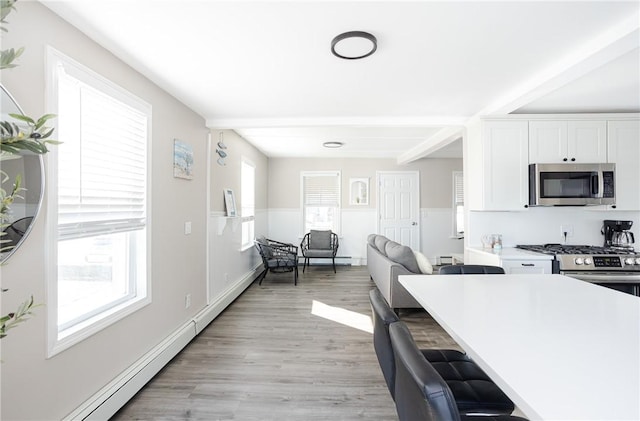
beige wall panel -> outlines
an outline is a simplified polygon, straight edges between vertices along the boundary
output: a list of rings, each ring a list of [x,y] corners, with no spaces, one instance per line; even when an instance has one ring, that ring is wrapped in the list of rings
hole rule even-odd
[[[2,341],[1,411],[0,418],[8,420],[45,420],[61,419],[197,313],[206,303],[206,143],[208,131],[202,118],[39,3],[20,1],[7,19],[9,32],[2,34],[2,49],[26,47],[18,68],[2,71],[2,82],[15,97],[27,114],[37,117],[47,112],[45,100],[45,46],[50,45],[153,105],[151,174],[152,178],[151,207],[151,250],[152,304],[114,324],[74,346],[47,360],[47,330],[46,274],[47,245],[45,213],[49,211],[46,201],[29,237],[1,270],[2,287],[10,289],[1,296],[3,314],[14,309],[31,294],[44,306],[36,309],[31,319],[10,332]],[[173,141],[176,137],[193,146],[195,160],[193,181],[173,178]],[[192,222],[192,235],[184,235],[184,224],[187,220]],[[186,293],[192,294],[192,306],[185,310],[184,299]]]
[[[377,171],[420,171],[421,199],[420,208],[446,208],[451,207],[452,171],[462,171],[462,159],[422,159],[407,165],[397,165],[395,159],[369,159],[347,158],[323,159],[303,158],[269,158],[269,183],[270,189],[268,199],[268,208],[300,208],[300,171],[311,171],[340,170],[342,175],[342,208],[355,207],[361,208],[366,206],[349,204],[349,178],[369,178],[370,184],[369,188],[370,200],[368,207],[375,208],[377,204],[375,183]]]

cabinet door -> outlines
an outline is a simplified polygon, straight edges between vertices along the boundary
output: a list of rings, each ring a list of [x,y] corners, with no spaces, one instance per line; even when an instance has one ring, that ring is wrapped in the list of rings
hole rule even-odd
[[[607,121],[569,121],[567,124],[567,143],[567,157],[569,162],[584,163],[602,163],[607,162]]]
[[[640,210],[640,121],[636,120],[632,121],[608,121],[608,162],[616,164],[616,177],[615,182],[616,204],[615,208],[618,210]]]
[[[551,262],[546,260],[544,261],[534,260],[536,261],[528,260],[502,260],[502,266],[506,274],[549,274],[552,272],[551,267]]]
[[[568,158],[567,141],[567,121],[529,121],[529,163],[558,163],[567,162]]]
[[[484,175],[483,192],[483,210],[524,210],[528,205],[528,121],[485,121],[483,129],[483,171]]]

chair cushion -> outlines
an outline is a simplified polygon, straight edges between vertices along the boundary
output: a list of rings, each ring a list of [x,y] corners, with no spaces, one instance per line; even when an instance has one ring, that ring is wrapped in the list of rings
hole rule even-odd
[[[430,262],[426,256],[420,252],[416,251],[414,251],[415,258],[421,273],[424,274],[432,274],[433,272],[433,268]]]
[[[386,254],[389,259],[402,265],[408,270],[414,273],[420,273],[420,269],[417,262],[413,251],[410,247],[402,245],[393,241],[389,241],[385,247]]]
[[[273,256],[271,248],[269,246],[268,241],[265,237],[261,235],[261,236],[257,237],[256,240],[259,244],[263,246],[264,247],[260,247],[261,252],[263,253],[265,258],[270,258]]]
[[[311,230],[309,237],[309,249],[331,250],[331,231],[327,230],[325,231]]]
[[[333,251],[331,250],[320,250],[310,249],[305,251],[305,257],[312,258],[333,258]]]
[[[461,412],[510,413],[514,410],[514,404],[485,373],[482,369],[465,354],[456,350],[447,350],[428,349],[420,351],[445,381],[454,395],[458,408]]]
[[[384,255],[386,256],[385,246],[390,240],[384,236],[380,235],[378,235],[374,240],[376,248]]]

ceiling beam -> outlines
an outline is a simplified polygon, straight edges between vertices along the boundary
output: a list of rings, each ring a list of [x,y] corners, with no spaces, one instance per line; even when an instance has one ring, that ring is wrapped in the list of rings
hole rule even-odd
[[[580,48],[575,50],[569,55],[513,89],[499,96],[497,100],[467,120],[465,126],[477,121],[480,117],[488,115],[501,115],[508,114],[576,80],[594,70],[616,59],[633,50],[640,48],[640,13],[635,14],[602,34],[586,43]],[[405,164],[424,157],[450,143],[448,128],[444,128],[421,144],[406,153],[401,154],[397,160],[399,164]]]
[[[308,118],[267,118],[239,119],[231,118],[227,119],[221,118],[212,118],[206,119],[206,127],[211,128],[224,128],[237,129],[260,128],[305,127],[426,127],[440,127],[465,124],[469,116],[448,116],[426,117],[382,117],[330,117]]]

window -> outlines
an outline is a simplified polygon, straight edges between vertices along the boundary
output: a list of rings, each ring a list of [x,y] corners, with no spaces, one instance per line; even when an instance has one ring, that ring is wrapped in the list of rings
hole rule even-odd
[[[457,238],[463,238],[465,229],[464,224],[464,193],[463,172],[454,170],[453,175],[453,236]]]
[[[303,233],[309,232],[311,229],[320,230],[331,230],[336,233],[340,233],[340,199],[341,195],[340,190],[341,180],[339,171],[323,171],[321,172],[302,172],[301,177],[302,192],[303,224]]]
[[[148,303],[147,244],[147,163],[152,107],[81,65],[54,50],[49,48],[48,64],[51,107],[57,115],[56,138],[64,142],[52,152],[50,162],[49,219],[52,256],[49,272],[49,296],[50,352],[54,354]]]
[[[247,249],[253,246],[255,224],[255,169],[254,165],[242,158],[241,167],[241,205],[242,227],[242,249]]]

